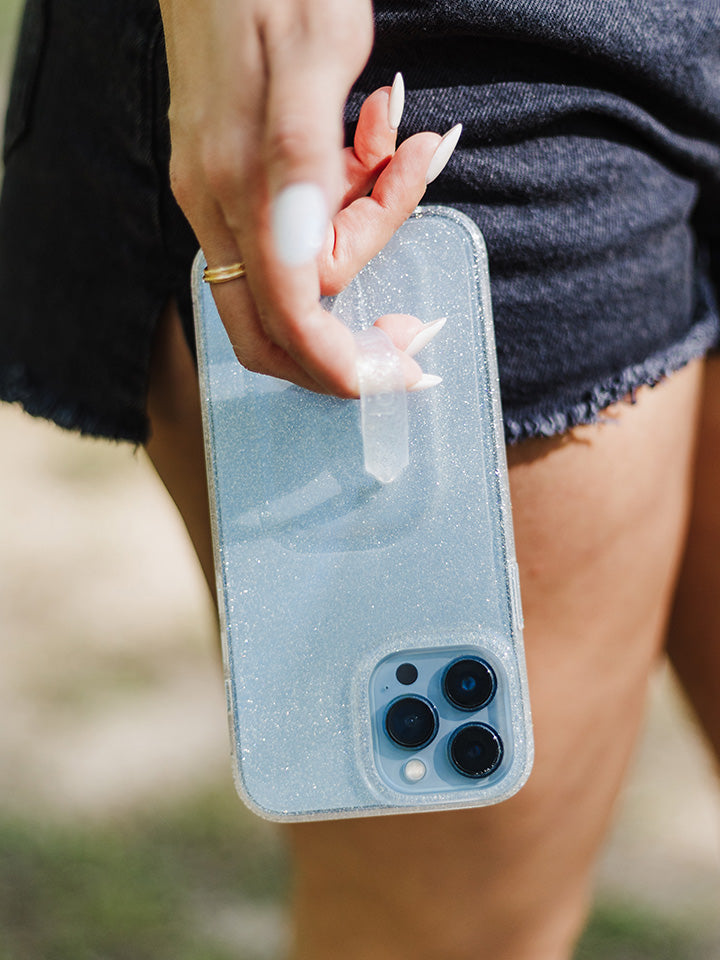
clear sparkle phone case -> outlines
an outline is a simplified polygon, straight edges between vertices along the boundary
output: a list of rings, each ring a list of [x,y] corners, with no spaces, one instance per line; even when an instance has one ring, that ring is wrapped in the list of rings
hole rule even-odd
[[[236,360],[207,285],[201,281],[203,262],[199,255],[193,274],[197,340],[229,714],[238,791],[253,810],[270,819],[310,819],[430,810],[495,803],[515,793],[530,774],[533,749],[521,631],[522,621],[512,530],[485,249],[479,230],[467,217],[449,208],[420,207],[381,253],[328,306],[356,331],[388,312],[412,313],[426,322],[447,315],[446,328],[418,355],[425,370],[443,376],[442,385],[407,397],[409,464],[395,481],[383,484],[365,472],[358,402],[326,397],[245,370]]]

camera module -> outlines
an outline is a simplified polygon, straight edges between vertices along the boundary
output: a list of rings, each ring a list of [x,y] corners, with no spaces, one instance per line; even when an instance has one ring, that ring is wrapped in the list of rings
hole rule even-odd
[[[442,684],[444,693],[450,702],[459,709],[469,711],[476,711],[488,705],[496,693],[497,683],[495,673],[486,661],[475,657],[468,657],[456,661],[449,666],[444,675]]]
[[[416,749],[423,747],[432,741],[438,731],[438,718],[434,706],[424,698],[415,696],[398,698],[389,705],[385,718],[385,728],[388,735],[396,744],[405,748]]]
[[[449,755],[453,765],[462,775],[475,779],[485,778],[495,771],[503,758],[503,744],[498,734],[493,728],[481,723],[469,723],[457,729],[449,741]]]

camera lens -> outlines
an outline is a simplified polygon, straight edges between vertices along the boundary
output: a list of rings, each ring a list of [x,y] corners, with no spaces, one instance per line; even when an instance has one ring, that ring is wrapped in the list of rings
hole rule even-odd
[[[458,728],[449,741],[449,753],[452,764],[462,775],[476,779],[487,778],[499,765],[503,756],[503,747],[501,739],[495,730],[485,724],[471,723]]]
[[[487,705],[492,699],[496,691],[497,683],[495,674],[491,667],[483,660],[479,658],[464,658],[451,664],[446,671],[443,680],[443,689],[446,696],[453,705],[463,710],[473,711],[478,710]]]
[[[418,671],[414,664],[410,663],[403,663],[396,669],[396,678],[398,682],[404,685],[412,685],[417,679],[418,675]]]
[[[402,697],[391,703],[386,713],[385,722],[386,731],[392,740],[402,747],[416,749],[424,746],[430,742],[436,734],[438,727],[438,721],[436,711],[430,702],[421,697]]]

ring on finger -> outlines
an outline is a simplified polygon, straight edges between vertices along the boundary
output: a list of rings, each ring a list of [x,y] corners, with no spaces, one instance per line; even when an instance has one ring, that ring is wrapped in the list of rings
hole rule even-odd
[[[203,280],[208,283],[215,284],[227,282],[245,276],[247,271],[244,262],[239,261],[228,265],[212,268],[206,267],[203,272]]]

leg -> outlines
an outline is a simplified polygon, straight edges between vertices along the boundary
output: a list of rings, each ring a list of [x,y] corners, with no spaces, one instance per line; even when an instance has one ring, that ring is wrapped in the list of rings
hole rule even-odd
[[[639,402],[610,411],[616,423],[580,429],[562,440],[534,442],[512,452],[511,483],[526,619],[526,641],[537,742],[537,765],[528,785],[510,802],[484,810],[304,824],[287,828],[296,854],[297,958],[361,960],[444,957],[503,960],[566,960],[584,918],[592,863],[605,830],[641,717],[647,677],[661,644],[685,531],[700,364],[695,363],[653,391],[640,391]],[[164,457],[150,451],[202,552],[210,541],[200,522],[204,504],[202,449],[198,438],[181,458],[174,456],[198,429],[194,378],[161,370],[176,363],[167,354],[153,366],[151,416]],[[156,422],[154,411],[166,407],[171,414]],[[167,391],[179,390],[181,398],[166,397]]]
[[[196,373],[191,353],[186,341],[176,306],[171,302],[158,320],[150,369],[147,407],[152,431],[146,447],[149,457],[175,503],[185,523],[213,597],[216,597],[202,431],[202,418]]]
[[[720,762],[720,698],[717,693],[720,683],[720,356],[709,358],[706,364],[692,510],[688,539],[675,599],[669,634],[669,652],[674,666],[690,698]]]
[[[589,876],[641,719],[647,678],[661,644],[685,530],[700,364],[695,364],[652,391],[641,391],[637,406],[622,405],[611,413],[616,423],[578,430],[566,440],[534,442],[512,452],[511,485],[526,618],[526,641],[537,750],[536,766],[527,786],[510,802],[484,810],[303,825],[291,828],[297,856],[297,958],[434,958],[443,957],[506,960],[566,960],[583,921],[589,892]]]

